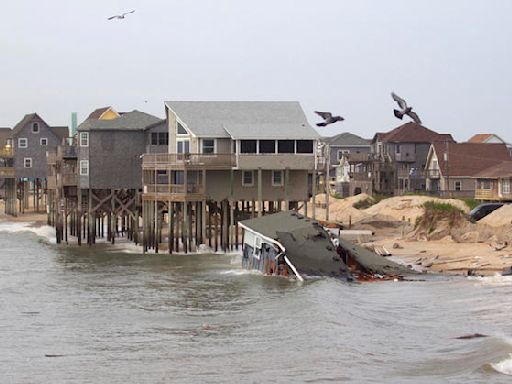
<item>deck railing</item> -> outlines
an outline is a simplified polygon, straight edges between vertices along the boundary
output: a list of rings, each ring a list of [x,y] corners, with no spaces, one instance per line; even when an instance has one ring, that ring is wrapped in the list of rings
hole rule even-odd
[[[177,166],[201,166],[203,165],[207,167],[232,167],[236,166],[236,154],[197,154],[195,153],[179,154],[174,153],[160,154],[151,153],[153,154],[144,154],[143,159],[143,167],[146,168],[158,167]]]
[[[15,177],[15,168],[13,167],[0,167],[0,177],[5,178],[11,178]]]
[[[78,175],[74,173],[65,173],[67,174],[62,174],[62,185],[65,186],[74,186],[78,185]]]
[[[4,157],[4,158],[8,157],[12,157],[14,156],[14,152],[12,147],[5,146],[1,148],[0,149],[0,157]]]
[[[144,193],[153,194],[163,194],[167,195],[172,194],[204,194],[204,189],[203,185],[195,184],[188,184],[186,188],[184,184],[145,184],[144,187]]]
[[[476,189],[475,192],[475,199],[480,200],[499,200],[498,194],[496,190],[490,189]]]

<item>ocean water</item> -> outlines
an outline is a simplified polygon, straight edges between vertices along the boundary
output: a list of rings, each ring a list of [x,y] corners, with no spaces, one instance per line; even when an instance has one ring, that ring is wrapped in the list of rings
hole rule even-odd
[[[241,270],[239,257],[220,255],[144,255],[121,252],[108,246],[78,247],[49,245],[39,235],[51,233],[43,228],[34,233],[23,232],[26,228],[0,227],[0,383],[251,383],[328,382],[385,383],[510,383],[512,379],[512,329],[511,325],[512,279],[504,277],[474,278],[452,278],[428,276],[422,281],[349,284],[332,279],[318,279],[301,283]],[[462,340],[457,337],[476,333],[489,336]]]

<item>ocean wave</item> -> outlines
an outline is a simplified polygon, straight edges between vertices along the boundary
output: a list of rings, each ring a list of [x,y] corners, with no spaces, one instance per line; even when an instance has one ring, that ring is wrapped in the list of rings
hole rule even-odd
[[[49,243],[56,244],[55,229],[49,226],[45,225],[38,225],[34,222],[2,222],[0,225],[0,232],[9,233],[15,233],[30,232],[35,234],[40,237],[45,239]]]
[[[468,277],[468,280],[473,280],[471,281],[477,282],[482,285],[497,286],[511,286],[512,284],[512,276],[492,275],[494,276],[472,276]]]
[[[512,377],[512,353],[510,353],[508,358],[505,359],[497,363],[491,363],[490,365],[496,372],[507,375],[511,375]]]

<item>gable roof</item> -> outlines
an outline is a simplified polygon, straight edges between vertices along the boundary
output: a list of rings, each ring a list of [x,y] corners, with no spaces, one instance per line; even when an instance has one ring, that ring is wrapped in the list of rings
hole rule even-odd
[[[293,139],[316,139],[320,136],[309,124],[299,103],[292,101],[166,101],[165,106],[175,112],[178,117],[195,136],[240,139],[254,139],[259,138],[278,139],[282,138]]]
[[[64,138],[70,137],[69,136],[69,130],[68,126],[53,126],[55,127],[50,127],[50,129],[54,134],[55,136],[61,140]]]
[[[495,137],[503,143],[505,143],[500,137],[494,134],[475,134],[467,141],[470,143],[486,143],[493,137]]]
[[[90,114],[88,117],[88,119],[100,119],[103,114],[107,111],[113,107],[110,106],[105,107],[99,108],[90,113]]]
[[[162,122],[163,120],[155,116],[135,110],[133,111],[124,113],[118,118],[111,120],[99,120],[95,118],[88,118],[77,127],[78,131],[103,130],[130,130],[134,131],[147,129],[155,124]]]
[[[373,142],[378,138],[381,142],[402,143],[432,143],[441,141],[444,142],[455,142],[451,134],[440,134],[425,127],[424,126],[414,122],[408,122],[386,133],[377,133],[374,137]]]
[[[475,178],[489,178],[493,179],[502,178],[512,178],[512,161],[504,161],[500,163],[487,168],[475,174]]]
[[[473,177],[481,171],[505,161],[510,161],[511,159],[509,152],[505,144],[493,143],[486,143],[482,144],[474,143],[446,143],[436,142],[432,144],[438,160],[439,169],[443,176]],[[445,154],[447,154],[448,161],[445,160]]]
[[[324,141],[328,143],[332,146],[370,146],[371,141],[363,138],[359,136],[348,132],[345,132],[340,134],[330,137],[325,138]]]
[[[50,131],[59,139],[61,139],[68,136],[68,127],[60,126],[52,127],[47,124],[37,113],[30,113],[32,114],[27,114],[23,117],[21,121],[16,124],[12,130],[12,136],[16,135],[28,124],[33,120],[36,119],[42,122],[49,127]]]

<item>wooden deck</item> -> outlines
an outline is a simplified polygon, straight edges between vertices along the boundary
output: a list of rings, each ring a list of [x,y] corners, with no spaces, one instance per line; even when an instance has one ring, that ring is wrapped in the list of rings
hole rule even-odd
[[[236,166],[236,154],[194,154],[196,153],[180,154],[173,153],[171,154],[145,154],[143,157],[143,169],[158,169],[162,170],[169,169],[181,169],[185,168],[190,169],[229,169]]]

